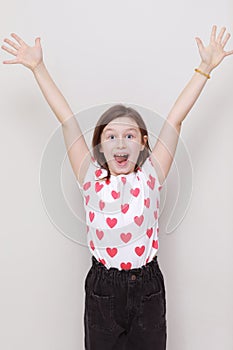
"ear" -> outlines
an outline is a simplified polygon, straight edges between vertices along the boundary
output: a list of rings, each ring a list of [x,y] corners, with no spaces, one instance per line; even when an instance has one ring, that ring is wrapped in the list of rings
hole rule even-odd
[[[145,147],[145,145],[148,139],[148,137],[149,136],[145,135],[144,134],[143,139],[144,144],[141,145],[141,151],[143,151]]]

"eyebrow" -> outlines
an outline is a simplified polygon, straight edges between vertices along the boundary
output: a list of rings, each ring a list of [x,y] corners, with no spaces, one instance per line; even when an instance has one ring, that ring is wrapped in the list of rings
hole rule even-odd
[[[136,128],[129,128],[125,130],[126,132],[129,131],[136,131],[137,133],[138,129]],[[112,128],[108,128],[104,130],[104,133],[108,131],[116,131],[116,129]]]

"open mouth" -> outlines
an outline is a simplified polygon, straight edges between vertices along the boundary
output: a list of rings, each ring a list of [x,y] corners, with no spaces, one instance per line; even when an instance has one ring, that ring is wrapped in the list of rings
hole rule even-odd
[[[122,166],[126,164],[129,156],[128,154],[115,154],[114,157],[115,161],[120,165]]]

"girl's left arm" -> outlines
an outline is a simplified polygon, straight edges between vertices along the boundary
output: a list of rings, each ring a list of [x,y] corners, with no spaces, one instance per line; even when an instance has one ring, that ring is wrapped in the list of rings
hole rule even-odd
[[[226,29],[227,28],[223,27],[216,38],[216,31],[217,27],[213,25],[209,45],[205,47],[200,38],[196,37],[196,40],[201,58],[201,62],[198,68],[199,72],[194,73],[191,79],[181,93],[170,111],[166,120],[162,128],[157,141],[152,151],[152,162],[157,171],[160,183],[161,185],[166,178],[172,163],[174,157],[182,123],[185,118],[197,100],[207,81],[209,75],[214,68],[218,66],[223,59],[227,56],[233,54],[233,50],[229,51],[224,51],[224,48],[230,37],[229,32],[224,36]]]

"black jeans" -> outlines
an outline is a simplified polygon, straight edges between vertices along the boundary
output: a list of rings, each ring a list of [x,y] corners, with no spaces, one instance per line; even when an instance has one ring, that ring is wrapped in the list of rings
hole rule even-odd
[[[108,269],[92,255],[92,265],[85,279],[85,309],[84,316],[85,338],[85,350],[165,350],[167,337],[166,304],[164,279],[158,264],[157,256],[150,262],[142,267],[129,270],[119,270],[115,268]]]

